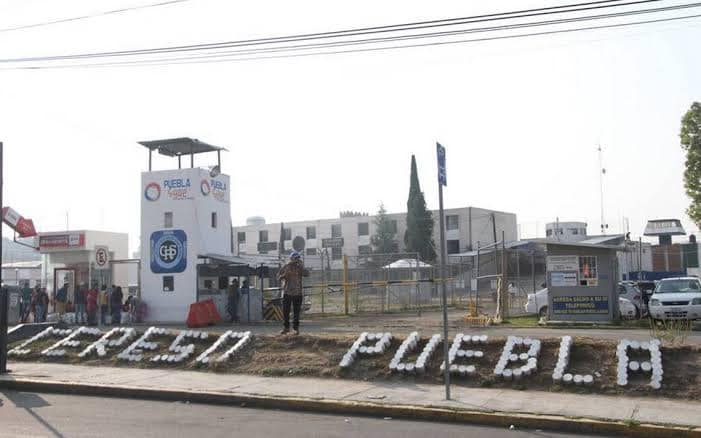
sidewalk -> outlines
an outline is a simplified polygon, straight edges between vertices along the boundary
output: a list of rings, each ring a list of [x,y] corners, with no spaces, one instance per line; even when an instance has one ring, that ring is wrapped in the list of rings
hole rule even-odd
[[[507,427],[513,424],[518,427],[537,429],[550,429],[633,436],[660,437],[701,437],[701,403],[684,400],[620,397],[495,389],[452,387],[452,401],[444,401],[444,386],[406,383],[401,385],[384,382],[366,382],[346,380],[296,378],[277,378],[235,374],[220,374],[189,371],[101,367],[38,363],[13,362],[9,364],[12,374],[0,376],[0,388],[28,391],[41,391],[238,405],[267,408],[319,411],[323,412],[483,424]]]

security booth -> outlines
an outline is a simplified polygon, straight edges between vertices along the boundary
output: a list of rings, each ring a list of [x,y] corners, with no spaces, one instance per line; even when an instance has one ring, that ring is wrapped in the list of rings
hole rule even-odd
[[[128,266],[117,264],[112,261],[128,258],[128,234],[120,233],[89,230],[39,233],[39,251],[42,256],[42,267],[41,280],[51,297],[64,284],[68,284],[68,300],[74,303],[74,293],[78,285],[85,284],[89,286],[116,285],[127,287],[130,282]]]
[[[617,246],[598,245],[570,242],[558,242],[546,241],[546,273],[548,292],[548,316],[551,321],[609,322],[619,319],[619,306],[616,286],[618,277],[617,252],[622,249]]]
[[[238,279],[241,288],[244,280],[249,279],[249,290],[247,294],[239,289],[238,316],[239,321],[243,323],[253,322],[262,320],[263,314],[263,297],[261,288],[255,287],[262,284],[262,279],[267,276],[268,270],[252,266],[241,257],[206,254],[199,256],[200,262],[197,266],[197,302],[212,299],[219,313],[224,319],[228,319],[228,289],[234,279]]]

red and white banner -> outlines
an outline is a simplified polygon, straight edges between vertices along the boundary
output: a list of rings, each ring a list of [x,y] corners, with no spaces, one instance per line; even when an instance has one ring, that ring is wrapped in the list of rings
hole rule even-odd
[[[39,240],[39,244],[40,250],[51,249],[76,249],[83,248],[85,244],[85,237],[84,233],[71,233],[67,234],[62,234],[40,235]]]
[[[18,233],[20,237],[24,238],[36,236],[37,234],[32,220],[23,217],[10,207],[2,207],[2,221],[5,223]]]

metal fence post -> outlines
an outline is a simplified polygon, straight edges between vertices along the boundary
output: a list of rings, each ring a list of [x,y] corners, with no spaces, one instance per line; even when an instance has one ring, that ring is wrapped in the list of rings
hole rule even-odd
[[[348,260],[347,255],[343,254],[343,279],[344,301],[344,309],[345,315],[349,315],[349,287],[348,283],[349,281],[348,264]]]

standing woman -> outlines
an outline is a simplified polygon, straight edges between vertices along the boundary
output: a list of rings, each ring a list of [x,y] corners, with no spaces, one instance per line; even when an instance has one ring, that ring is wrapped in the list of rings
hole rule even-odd
[[[239,281],[236,277],[232,282],[228,289],[228,301],[227,310],[231,317],[230,322],[233,323],[239,321],[238,314],[239,288]]]
[[[97,325],[97,319],[98,297],[98,291],[96,286],[88,291],[87,300],[87,307],[88,321],[88,325]]]

